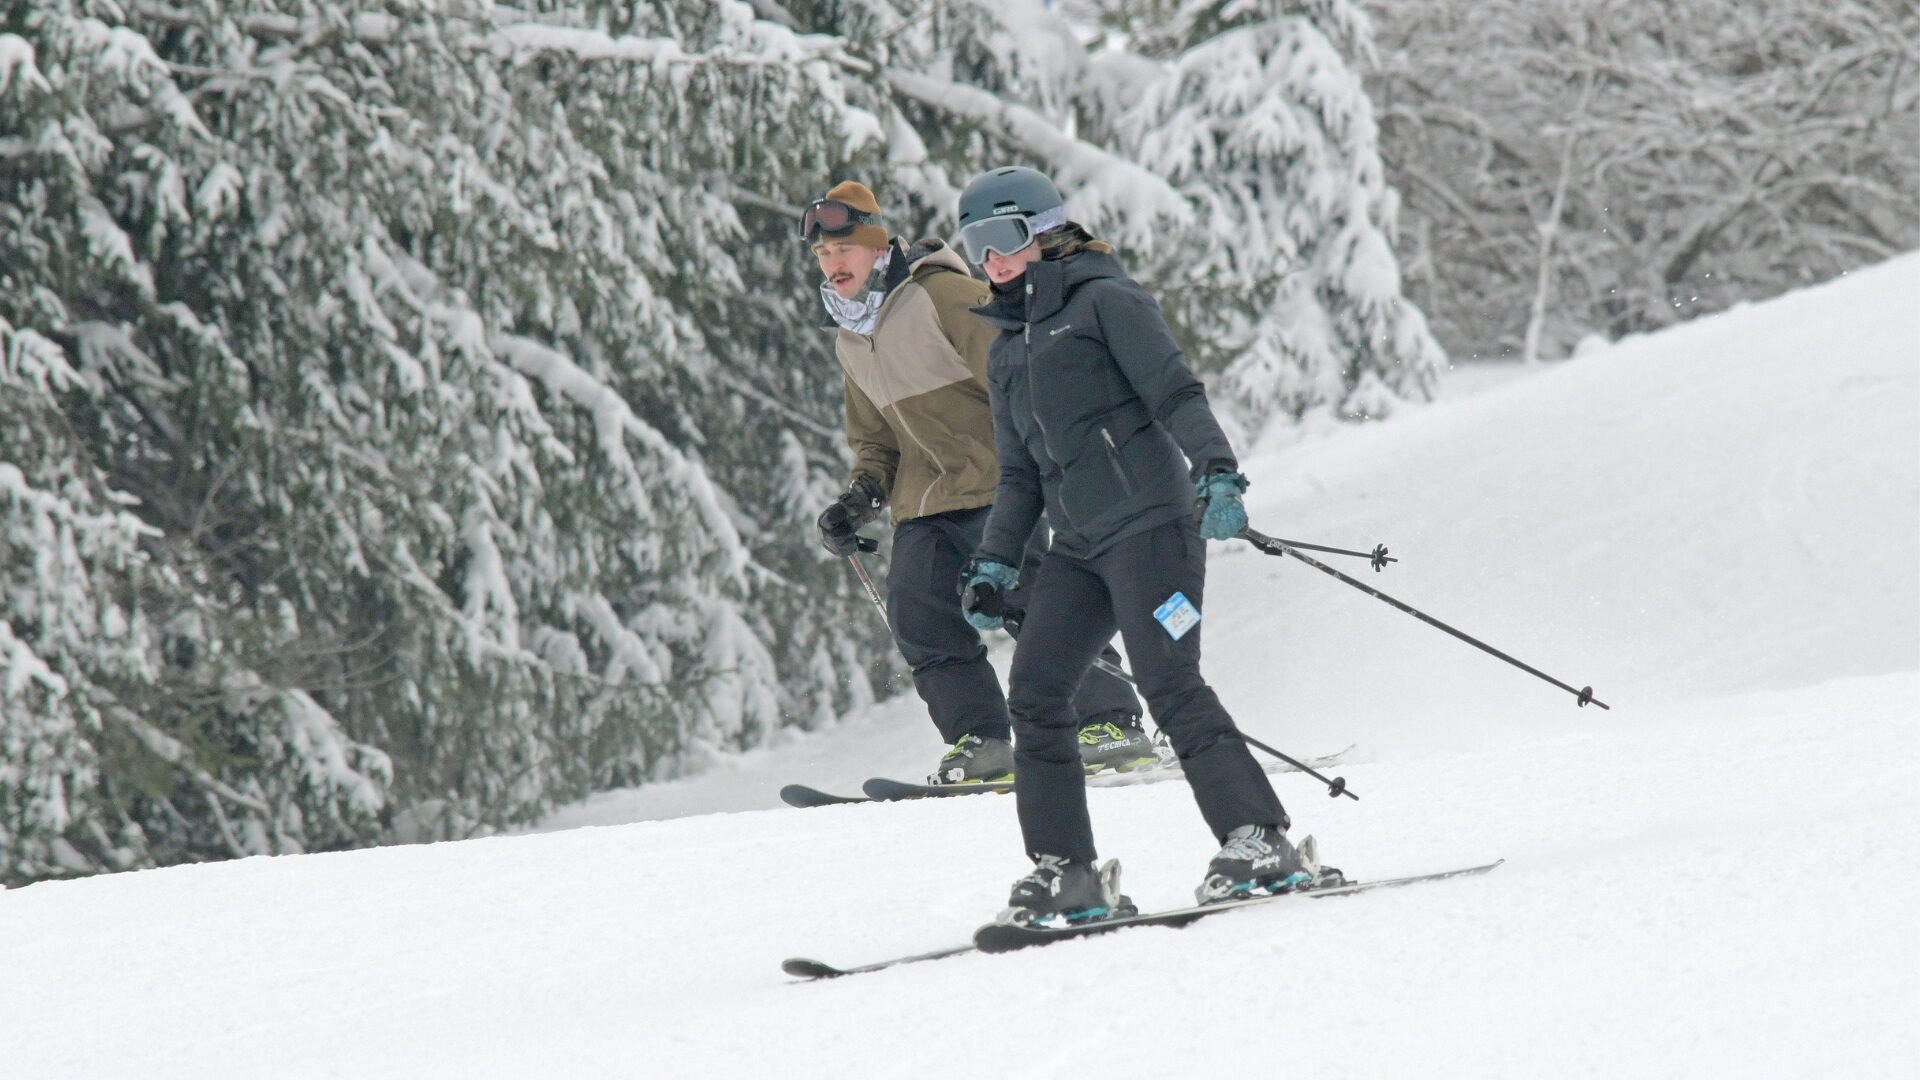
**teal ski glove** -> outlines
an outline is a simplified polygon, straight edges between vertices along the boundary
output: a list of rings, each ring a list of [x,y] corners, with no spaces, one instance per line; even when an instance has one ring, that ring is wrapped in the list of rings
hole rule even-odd
[[[1004,622],[1004,595],[1018,586],[1018,570],[1006,564],[974,557],[962,568],[960,579],[961,604],[967,623],[982,631],[1000,629]]]
[[[1240,496],[1248,487],[1247,477],[1236,471],[1219,471],[1208,474],[1197,482],[1197,494],[1205,503],[1200,532],[1204,539],[1222,541],[1233,538],[1248,526],[1248,519]]]

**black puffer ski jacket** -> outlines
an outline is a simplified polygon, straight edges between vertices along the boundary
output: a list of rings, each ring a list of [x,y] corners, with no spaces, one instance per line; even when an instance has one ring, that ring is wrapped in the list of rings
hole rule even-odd
[[[1000,476],[979,556],[1018,566],[1023,542],[1044,507],[1061,553],[1080,558],[1096,556],[1119,540],[1196,512],[1194,476],[1215,467],[1237,468],[1234,455],[1207,402],[1203,386],[1187,367],[1153,299],[1126,274],[1108,246],[1099,242],[1061,260],[1033,262],[1019,281],[973,312],[1002,329],[989,351],[988,377]]]

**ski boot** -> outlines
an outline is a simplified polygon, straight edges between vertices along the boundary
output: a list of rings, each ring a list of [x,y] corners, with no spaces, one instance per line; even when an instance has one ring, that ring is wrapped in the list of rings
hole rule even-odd
[[[998,917],[998,922],[1041,927],[1060,927],[1137,914],[1137,906],[1118,890],[1119,865],[1116,859],[1097,866],[1052,855],[1040,855],[1033,870],[1015,882],[1010,894],[1009,905]]]
[[[1210,863],[1203,883],[1196,890],[1196,901],[1203,905],[1341,884],[1345,881],[1339,870],[1319,865],[1316,841],[1309,835],[1297,848],[1286,838],[1284,828],[1272,825],[1247,825],[1231,830],[1225,844]]]
[[[1014,777],[1014,761],[1012,744],[1008,739],[967,734],[960,737],[943,755],[935,771],[926,782],[931,785],[1000,782],[1012,781]]]
[[[1119,772],[1129,772],[1144,768],[1156,767],[1161,763],[1158,751],[1141,727],[1139,717],[1120,715],[1114,720],[1089,723],[1078,730],[1078,747],[1085,772],[1090,775],[1109,769]]]
[[[1181,766],[1177,753],[1173,747],[1169,738],[1164,730],[1156,728],[1152,736],[1152,747],[1158,759],[1159,768],[1176,768]]]

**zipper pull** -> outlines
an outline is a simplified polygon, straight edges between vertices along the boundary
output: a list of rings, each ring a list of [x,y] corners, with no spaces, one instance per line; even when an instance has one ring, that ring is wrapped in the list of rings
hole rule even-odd
[[[1110,452],[1117,454],[1117,446],[1109,431],[1106,427],[1101,427],[1100,432]]]

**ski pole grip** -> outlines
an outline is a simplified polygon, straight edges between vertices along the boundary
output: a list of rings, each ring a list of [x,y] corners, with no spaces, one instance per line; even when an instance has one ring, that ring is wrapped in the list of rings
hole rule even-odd
[[[866,552],[877,552],[879,548],[879,544],[877,540],[865,537],[857,537],[857,546],[859,551]]]

